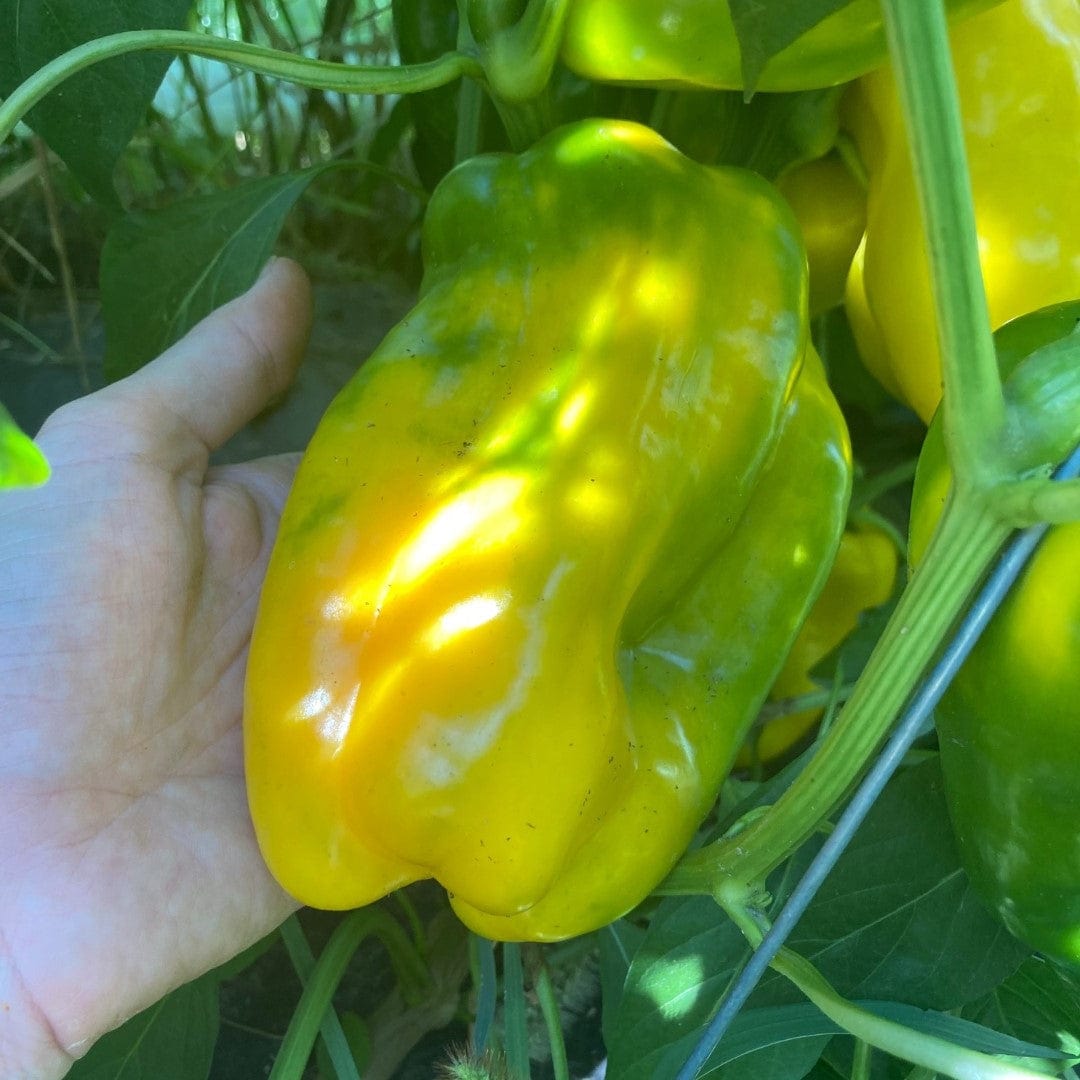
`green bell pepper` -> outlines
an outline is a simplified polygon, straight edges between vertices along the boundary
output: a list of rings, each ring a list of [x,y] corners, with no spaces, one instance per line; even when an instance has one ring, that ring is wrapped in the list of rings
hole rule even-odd
[[[1080,524],[1053,526],[988,626],[935,712],[949,809],[964,866],[981,896],[1016,936],[1055,959],[1080,967],[1080,726],[1075,722],[1080,695]],[[1002,374],[1016,372],[1005,388],[1011,393],[1019,377],[1035,371],[1041,362],[1039,350],[1074,330],[1080,319],[1080,302],[1045,309],[1005,325],[994,335]],[[929,430],[919,462],[912,509],[910,554],[913,564],[920,562],[951,485],[939,413]],[[1029,465],[1040,471],[1042,447],[1034,447]],[[1042,391],[1051,405],[1055,392],[1051,381]]]

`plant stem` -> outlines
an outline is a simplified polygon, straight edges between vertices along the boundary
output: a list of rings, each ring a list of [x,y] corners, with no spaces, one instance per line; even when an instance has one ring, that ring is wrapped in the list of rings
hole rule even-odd
[[[305,1069],[321,1025],[341,978],[360,943],[370,934],[376,934],[393,957],[402,950],[411,951],[413,946],[399,923],[377,907],[364,907],[349,913],[338,925],[311,972],[292,1018],[288,1023],[281,1049],[270,1073],[270,1080],[299,1080]]]
[[[338,1080],[360,1080],[356,1063],[340,1020],[332,1009],[326,1011],[322,1019],[320,1030],[326,1049],[337,1073]],[[315,967],[316,960],[294,914],[278,929],[302,987],[306,985]]]
[[[529,1080],[530,1075],[529,1054],[529,1044],[523,969],[520,946],[514,942],[507,942],[502,946],[503,964],[504,1029],[504,1043],[507,1062],[512,1080]]]
[[[458,88],[458,100],[457,123],[455,134],[454,161],[456,165],[478,153],[480,142],[483,96],[481,86],[473,79],[463,78]],[[469,24],[466,0],[458,0],[458,16],[457,47],[459,53],[466,54],[476,47]]]
[[[483,70],[475,58],[455,51],[430,62],[393,67],[344,64],[307,58],[260,46],[186,31],[140,30],[114,34],[85,43],[52,60],[14,90],[0,105],[0,144],[7,138],[16,125],[41,99],[70,76],[105,59],[136,52],[157,51],[197,55],[312,88],[347,93],[411,93],[442,86],[463,75],[482,80]]]
[[[556,61],[564,23],[570,7],[569,0],[529,0],[525,13],[515,25],[495,32],[481,47],[484,68],[493,94],[497,100],[519,104],[538,97],[547,85]]]
[[[785,949],[778,953],[771,966],[797,986],[827,1017],[859,1039],[888,1053],[957,1080],[1045,1080],[1045,1074],[1033,1072],[1020,1064],[1010,1062],[959,1046],[946,1040],[920,1032],[862,1009],[841,996],[804,957]]]
[[[472,1036],[472,1051],[479,1056],[486,1050],[497,1007],[497,979],[495,966],[493,942],[476,934],[470,934],[470,952],[473,981],[473,985],[477,987],[476,1013]]]
[[[915,475],[917,460],[913,458],[904,461],[881,473],[865,478],[856,479],[853,489],[848,514],[871,504],[883,495],[904,484],[912,481]]]
[[[759,729],[779,718],[813,709],[823,709],[835,703],[842,703],[850,697],[855,684],[851,683],[834,688],[827,688],[766,702],[759,711],[754,723],[754,729]]]
[[[553,1072],[555,1080],[570,1080],[567,1055],[562,1029],[558,1003],[547,965],[541,959],[534,984],[547,1030],[552,1057]]]
[[[870,1080],[871,1072],[873,1047],[865,1041],[858,1040],[855,1045],[855,1049],[851,1076],[851,1080]]]
[[[555,126],[549,96],[543,93],[526,102],[509,102],[496,96],[493,101],[510,141],[512,149],[516,152],[520,152],[530,147]]]
[[[1080,520],[1080,479],[1065,480],[1032,479],[1011,484],[999,496],[999,511],[1022,527],[1039,522],[1062,524]]]
[[[809,837],[855,783],[1011,530],[983,502],[955,497],[949,503],[919,569],[902,596],[848,702],[818,748],[811,763],[772,807],[737,833],[687,855],[657,890],[665,894],[712,892],[721,885],[748,886],[760,881]]]
[[[406,892],[402,889],[398,889],[394,893],[392,898],[400,909],[410,930],[412,943],[418,955],[425,955],[428,947],[425,931],[415,906]]]
[[[945,13],[941,0],[883,0],[883,12],[911,150],[928,249],[944,379],[943,414],[949,454],[959,488],[982,485],[983,478],[996,479],[1003,467],[998,441],[1004,428],[1005,408],[978,253],[978,239],[956,86],[952,66]]]

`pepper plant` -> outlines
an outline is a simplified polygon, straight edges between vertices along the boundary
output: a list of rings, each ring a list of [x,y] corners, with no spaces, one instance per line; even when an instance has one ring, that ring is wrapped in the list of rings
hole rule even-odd
[[[989,311],[983,278],[1023,268],[988,256],[980,213],[1009,206],[983,196],[983,165],[969,178],[972,117],[962,116],[948,34],[962,63],[992,65],[994,43],[1032,34],[1031,56],[1055,57],[1018,75],[1029,109],[1066,117],[1046,146],[1076,145],[1080,27],[1068,0],[799,0],[619,4],[614,0],[402,0],[394,9],[401,65],[356,66],[180,29],[187,5],[120,4],[119,23],[62,52],[39,22],[9,19],[0,57],[0,141],[23,119],[46,137],[90,193],[115,203],[108,168],[140,119],[127,110],[96,153],[51,95],[101,61],[142,80],[144,105],[162,71],[146,54],[196,55],[321,91],[399,96],[408,104],[417,182],[428,185],[420,301],[336,399],[311,443],[286,511],[253,642],[245,716],[250,806],[266,859],[285,889],[319,908],[348,909],[317,961],[292,920],[280,933],[305,986],[271,1076],[299,1077],[321,1036],[325,1071],[361,1076],[365,1058],[330,1002],[358,942],[374,934],[388,947],[404,994],[419,1002],[435,971],[434,950],[406,895],[399,900],[410,934],[374,900],[417,879],[435,877],[472,933],[471,1047],[447,1076],[529,1075],[525,967],[551,1044],[555,1076],[569,1076],[547,954],[532,943],[577,939],[599,963],[608,1077],[1026,1077],[1068,1073],[1080,1056],[1079,771],[1070,758],[1080,619],[1075,590],[1080,480],[1051,476],[1080,441],[1080,276],[1074,259],[1046,257],[1017,302]],[[335,163],[258,180],[181,211],[117,217],[101,263],[110,377],[125,376],[254,279],[294,201]],[[834,651],[855,618],[837,550],[871,527],[886,543],[862,608],[884,601],[904,526],[873,507],[911,479],[910,462],[868,472],[881,415],[899,413],[836,346],[836,307],[845,277],[851,328],[871,367],[904,354],[904,301],[925,278],[944,387],[916,482],[911,578],[877,625],[865,619],[854,649]],[[1055,527],[986,637],[941,705],[941,770],[934,736],[912,713],[888,769],[920,738],[880,797],[849,800],[1015,530]],[[203,216],[231,237],[130,298],[137,252],[169,241],[169,223]],[[929,269],[911,279],[882,270],[882,250],[924,250],[910,233],[888,241],[890,204],[909,172]],[[882,381],[929,419],[937,404],[932,329],[907,367]],[[44,481],[45,465],[0,412],[0,485]],[[772,711],[797,717],[762,761],[740,747]],[[953,932],[918,909],[919,890],[946,888]],[[1040,195],[1044,248],[1068,234]],[[817,209],[795,195],[801,167],[824,189]],[[851,501],[851,447],[834,393],[852,421],[860,467]],[[823,707],[828,723],[804,753],[792,755]],[[944,826],[948,805],[973,893]],[[1040,620],[1058,592],[1063,606],[1046,631]],[[831,688],[809,680],[833,656]],[[855,422],[870,399],[878,419]]]

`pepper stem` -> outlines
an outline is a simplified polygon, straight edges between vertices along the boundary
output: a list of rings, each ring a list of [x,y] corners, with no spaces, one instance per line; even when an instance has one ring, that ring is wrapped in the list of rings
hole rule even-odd
[[[557,59],[566,17],[569,11],[569,0],[530,0],[521,19],[512,26],[494,31],[488,40],[480,43],[481,58],[493,97],[506,103],[521,104],[539,96],[548,84]]]
[[[772,968],[793,983],[834,1023],[868,1045],[905,1060],[930,1069],[937,1075],[963,1080],[976,1076],[984,1080],[1039,1080],[1046,1073],[1028,1068],[1025,1059],[1003,1059],[959,1046],[952,1042],[917,1030],[881,1016],[850,1002],[836,991],[811,963],[797,953],[783,948],[772,961]]]
[[[1006,468],[999,445],[1005,422],[1005,407],[978,252],[978,237],[958,98],[950,51],[946,17],[942,0],[913,3],[908,0],[883,0],[883,13],[911,151],[929,256],[944,382],[943,411],[945,437],[958,487],[983,486],[983,480],[997,478]]]
[[[353,65],[313,59],[261,46],[187,31],[157,30],[137,30],[114,34],[86,42],[53,59],[22,83],[0,105],[0,144],[9,136],[17,123],[44,97],[72,75],[103,60],[135,52],[158,51],[197,55],[311,88],[344,93],[400,94],[417,92],[445,85],[464,75],[483,81],[484,73],[477,59],[455,51],[427,63],[389,67],[374,65]]]

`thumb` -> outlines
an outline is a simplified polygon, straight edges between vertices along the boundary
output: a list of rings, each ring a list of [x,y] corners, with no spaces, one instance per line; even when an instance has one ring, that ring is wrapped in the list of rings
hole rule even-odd
[[[97,425],[116,424],[124,449],[144,452],[168,467],[181,468],[196,460],[205,464],[205,458],[289,386],[306,347],[311,321],[310,285],[304,271],[289,259],[273,258],[251,289],[210,314],[163,354],[132,375],[73,404]],[[48,420],[42,432],[47,442]]]

